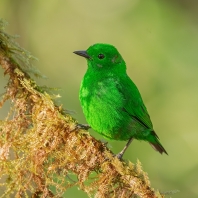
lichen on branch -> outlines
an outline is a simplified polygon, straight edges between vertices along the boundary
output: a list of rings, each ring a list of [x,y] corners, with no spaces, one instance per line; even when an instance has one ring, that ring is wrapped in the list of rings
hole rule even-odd
[[[85,129],[80,129],[77,125],[77,121],[64,111],[62,106],[57,106],[52,99],[51,95],[38,86],[33,78],[29,77],[33,74],[40,75],[30,64],[32,56],[28,52],[17,45],[14,41],[13,37],[4,32],[4,22],[0,19],[0,64],[4,71],[5,75],[9,76],[7,84],[5,88],[5,92],[0,99],[0,108],[4,105],[6,101],[10,101],[11,105],[6,118],[0,121],[0,185],[1,197],[6,197],[13,194],[17,197],[31,196],[34,197],[62,197],[63,193],[69,188],[73,186],[77,186],[91,197],[134,197],[151,198],[164,197],[161,194],[150,187],[150,183],[146,173],[142,169],[140,162],[136,164],[129,162],[119,161],[106,146],[105,144],[91,136]],[[52,186],[56,188],[56,192],[52,192]],[[70,179],[74,174],[77,179]]]

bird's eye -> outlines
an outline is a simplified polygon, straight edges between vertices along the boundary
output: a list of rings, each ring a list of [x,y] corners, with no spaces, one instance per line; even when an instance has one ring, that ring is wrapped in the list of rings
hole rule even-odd
[[[103,59],[105,57],[104,54],[99,54],[98,57],[99,59]]]

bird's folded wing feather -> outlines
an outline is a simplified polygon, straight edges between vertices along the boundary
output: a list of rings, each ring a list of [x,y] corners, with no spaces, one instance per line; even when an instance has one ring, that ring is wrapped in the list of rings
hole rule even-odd
[[[125,111],[132,117],[149,129],[153,129],[153,126],[146,108],[144,104],[141,96],[136,86],[127,75],[126,75],[124,79],[120,79],[121,82],[117,83],[117,87],[119,91],[123,96],[123,97],[125,100],[123,108],[124,112]]]

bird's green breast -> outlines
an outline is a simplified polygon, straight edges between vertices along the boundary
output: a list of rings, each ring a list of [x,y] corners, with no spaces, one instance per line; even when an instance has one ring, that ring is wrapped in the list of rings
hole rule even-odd
[[[91,126],[94,130],[110,139],[115,139],[126,140],[130,138],[131,134],[129,134],[128,126],[130,125],[131,118],[123,110],[123,106],[125,102],[123,96],[117,88],[118,79],[113,76],[101,78],[97,79],[97,76],[93,78],[86,74],[81,84],[80,95],[79,95],[82,108],[85,115],[87,121]]]

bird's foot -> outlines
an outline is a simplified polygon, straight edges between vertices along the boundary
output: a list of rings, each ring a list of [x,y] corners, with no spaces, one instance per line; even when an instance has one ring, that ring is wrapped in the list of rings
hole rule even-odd
[[[90,125],[86,124],[77,124],[76,127],[78,129],[82,129],[87,130],[91,128]]]
[[[123,159],[122,158],[122,157],[129,146],[133,140],[133,138],[130,138],[125,146],[121,152],[116,155],[119,160]]]
[[[87,130],[90,128],[92,128],[87,124],[76,124],[74,128],[69,131],[72,132],[80,129]]]
[[[114,156],[116,157],[120,160],[122,160],[123,154],[124,154],[121,150],[121,152]]]

